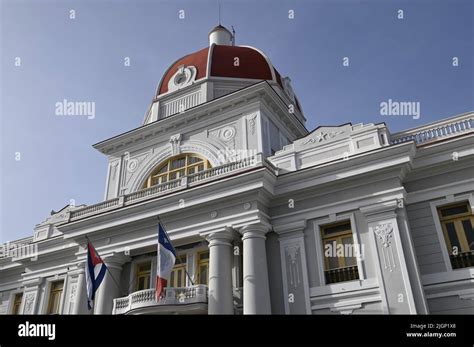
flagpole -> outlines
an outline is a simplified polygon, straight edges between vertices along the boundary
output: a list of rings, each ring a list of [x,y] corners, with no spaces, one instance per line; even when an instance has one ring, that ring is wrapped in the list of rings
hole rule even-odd
[[[191,278],[188,272],[187,273],[186,265],[184,269],[187,276],[192,285],[193,286],[194,286],[194,282]],[[162,228],[166,235],[169,240],[171,241],[171,240],[165,228],[164,227]],[[162,224],[161,220],[159,216],[157,216],[157,217],[159,224]],[[177,255],[176,257],[180,264],[183,264]],[[175,251],[176,253],[176,248]],[[174,246],[173,247],[174,249]]]

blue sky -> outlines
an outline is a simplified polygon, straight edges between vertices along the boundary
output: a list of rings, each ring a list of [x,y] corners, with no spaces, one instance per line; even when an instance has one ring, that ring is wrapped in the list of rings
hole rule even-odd
[[[59,210],[73,198],[77,204],[92,204],[103,199],[107,167],[106,158],[90,145],[139,126],[159,81],[166,68],[179,57],[207,46],[207,33],[218,22],[217,0],[169,1],[104,1],[62,1],[0,0],[1,74],[0,96],[1,128],[0,241],[4,242],[32,235],[34,225],[44,220],[52,209]],[[474,109],[473,26],[474,2],[467,0],[412,0],[404,1],[376,0],[368,1],[346,0],[302,1],[256,0],[239,1],[221,0],[221,23],[236,28],[236,44],[255,46],[264,51],[282,74],[291,77],[293,87],[301,102],[310,130],[319,125],[337,125],[348,122],[386,122],[394,132],[469,111]],[[421,119],[380,115],[380,102],[389,100],[421,102]],[[55,103],[63,100],[96,102],[96,118],[55,116]],[[460,66],[452,67],[452,57],[458,57]],[[404,20],[397,19],[398,9],[404,10]],[[343,67],[342,58],[349,57],[349,67]],[[124,57],[130,57],[130,67],[124,67]],[[185,19],[179,19],[178,14],[181,9],[185,11]],[[71,8],[76,12],[75,20],[69,18]],[[294,10],[294,19],[288,19],[288,10]],[[21,58],[21,66],[15,66],[16,57]],[[15,161],[17,151],[21,157]]]

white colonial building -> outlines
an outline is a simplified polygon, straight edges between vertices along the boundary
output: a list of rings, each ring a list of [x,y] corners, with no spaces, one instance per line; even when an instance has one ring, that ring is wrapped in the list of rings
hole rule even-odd
[[[93,145],[109,159],[104,201],[88,206],[66,206],[35,227],[33,236],[3,246],[8,250],[0,261],[0,312],[7,314],[87,314],[84,267],[86,236],[91,240],[113,275],[107,275],[98,292],[93,313],[98,314],[261,314],[474,313],[474,113],[468,113],[392,135],[385,124],[349,124],[319,127],[310,132],[305,127],[305,117],[288,77],[282,77],[265,54],[256,48],[236,45],[230,32],[221,25],[211,30],[208,47],[179,59],[163,74],[142,126]],[[159,215],[177,250],[178,259],[164,298],[156,302],[153,288],[156,269],[157,228]],[[23,249],[35,250],[33,256]]]

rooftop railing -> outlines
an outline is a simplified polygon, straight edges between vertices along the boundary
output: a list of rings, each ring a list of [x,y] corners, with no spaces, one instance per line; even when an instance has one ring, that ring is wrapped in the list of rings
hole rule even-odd
[[[466,133],[474,131],[474,113],[470,113],[444,120],[401,132],[391,135],[392,144],[397,144],[410,141],[415,141],[416,144],[419,145],[438,140],[456,136]]]
[[[196,173],[184,176],[178,179],[173,180],[118,197],[95,204],[78,208],[74,210],[70,211],[69,221],[74,221],[100,213],[116,209],[125,206],[134,204],[144,200],[160,196],[169,193],[221,178],[246,170],[253,166],[265,166],[275,171],[275,168],[265,161],[260,153],[256,155],[239,160],[227,163],[223,165]]]

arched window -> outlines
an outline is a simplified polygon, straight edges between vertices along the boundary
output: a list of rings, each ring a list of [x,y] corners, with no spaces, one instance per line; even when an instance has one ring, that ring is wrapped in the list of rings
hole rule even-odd
[[[192,174],[211,168],[211,166],[208,160],[196,154],[182,154],[169,159],[166,162],[162,163],[153,171],[144,184],[144,188],[146,188],[159,184],[183,177],[183,176]]]

